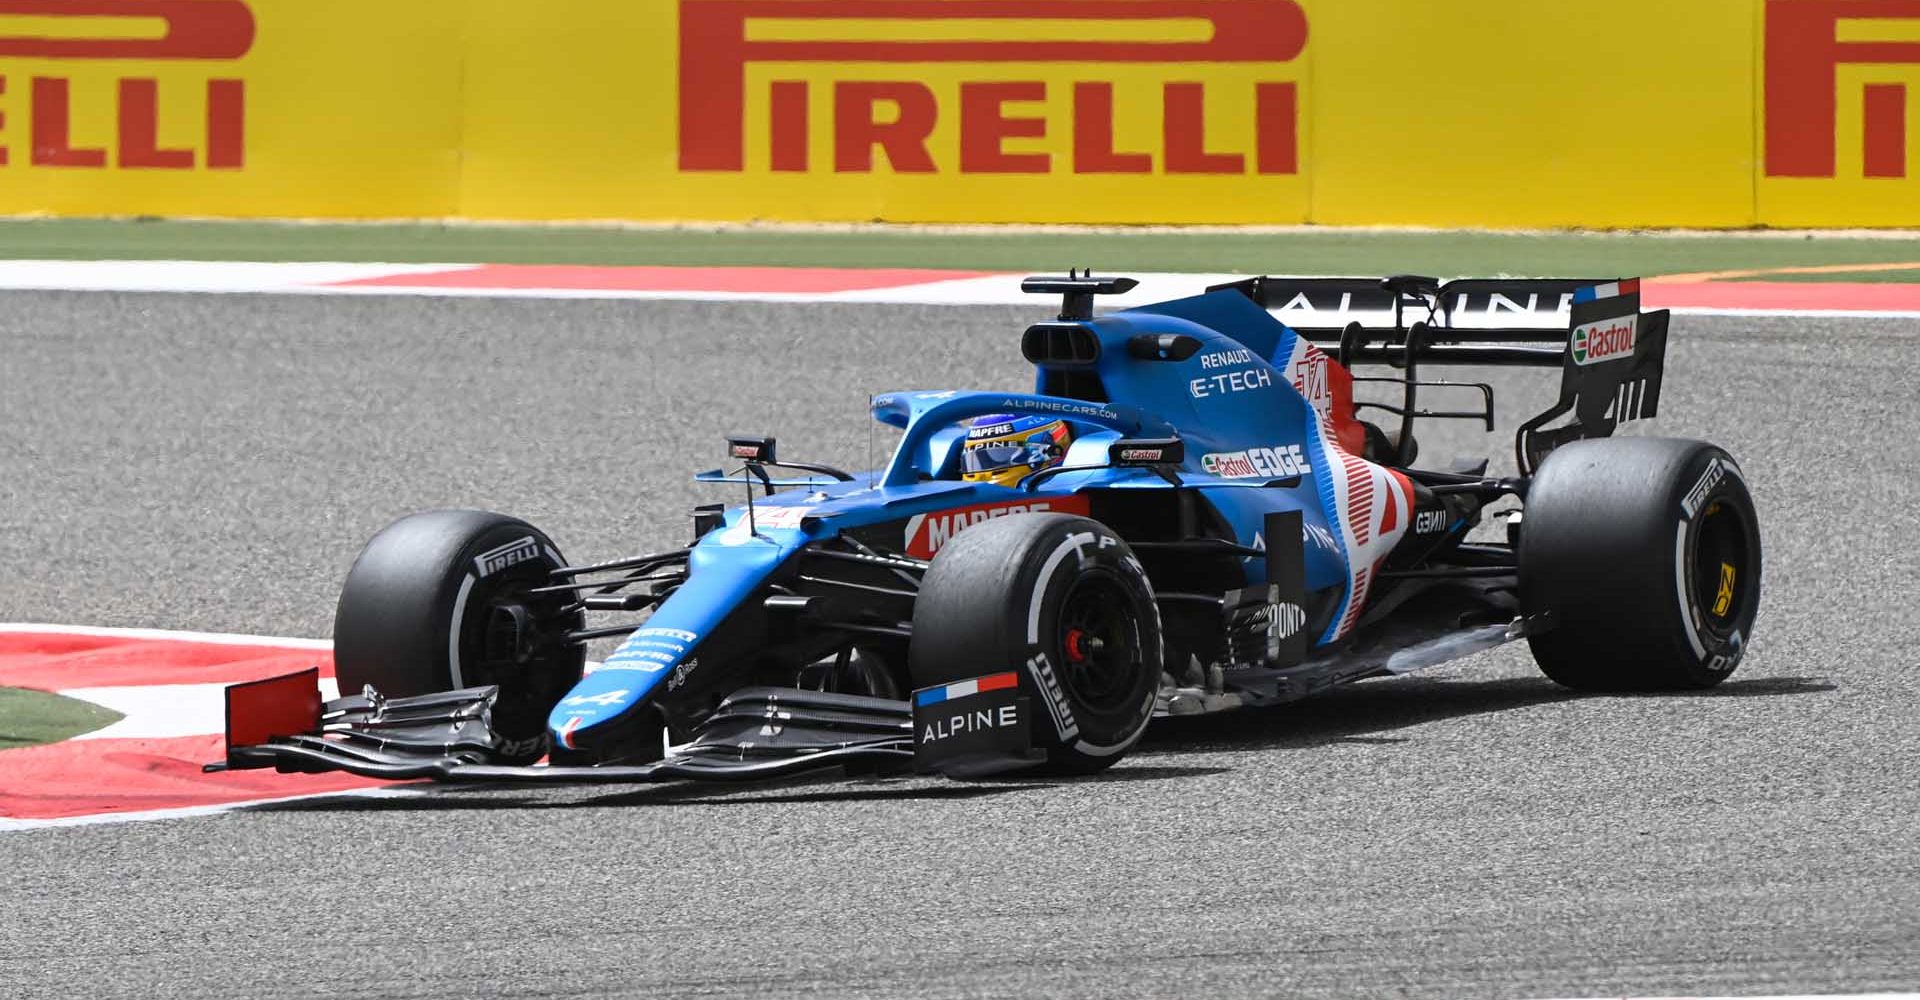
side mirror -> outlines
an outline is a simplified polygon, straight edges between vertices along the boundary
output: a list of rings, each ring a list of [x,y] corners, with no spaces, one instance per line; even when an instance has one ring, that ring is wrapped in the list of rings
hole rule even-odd
[[[1151,439],[1139,438],[1117,440],[1109,446],[1108,462],[1110,467],[1147,468],[1174,487],[1183,485],[1175,470],[1184,460],[1184,442],[1177,437]],[[1021,487],[1031,492],[1044,482],[1058,474],[1083,471],[1098,466],[1072,466],[1058,465],[1041,470],[1025,479]]]
[[[1109,460],[1112,465],[1124,467],[1147,467],[1177,465],[1182,463],[1185,457],[1184,442],[1178,437],[1149,439],[1123,439],[1111,444],[1109,451]]]
[[[727,437],[729,457],[751,463],[772,464],[776,462],[776,439],[772,437],[738,436]]]

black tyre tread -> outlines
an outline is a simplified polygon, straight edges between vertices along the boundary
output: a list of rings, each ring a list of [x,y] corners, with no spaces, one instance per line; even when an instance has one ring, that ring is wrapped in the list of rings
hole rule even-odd
[[[1680,500],[1715,457],[1733,462],[1724,450],[1700,441],[1662,438],[1618,438],[1574,442],[1557,449],[1542,463],[1530,486],[1524,510],[1519,555],[1519,575],[1523,614],[1554,613],[1555,627],[1528,640],[1536,662],[1548,677],[1569,688],[1588,691],[1646,691],[1711,687],[1732,672],[1709,669],[1687,642],[1674,579],[1675,535],[1680,529]],[[1749,524],[1758,524],[1743,481],[1730,475],[1714,495],[1742,505]],[[1760,552],[1755,538],[1751,602],[1757,602]]]
[[[397,697],[448,690],[456,685],[449,664],[448,642],[455,593],[474,555],[517,538],[533,535],[544,552],[559,552],[547,536],[523,520],[498,513],[475,510],[432,510],[395,521],[371,540],[350,569],[336,611],[334,634],[336,672],[342,692],[353,693],[369,683],[385,695]],[[545,732],[545,716],[536,705],[518,703],[515,692],[503,691],[495,712],[495,730],[513,739],[526,739]],[[583,650],[574,662],[562,664],[548,683],[562,691],[577,679],[585,658]],[[462,683],[473,685],[476,679],[462,677]],[[537,702],[551,691],[532,695]]]
[[[972,526],[946,543],[925,576],[917,597],[910,660],[915,688],[977,676],[989,669],[1020,669],[1022,686],[1038,705],[1040,693],[1032,689],[1032,679],[1023,667],[1027,645],[1025,628],[1031,592],[1040,568],[1038,562],[1067,536],[1086,529],[1117,538],[1112,531],[1096,521],[1070,514],[1019,514]],[[1124,756],[1125,750],[1097,758],[1059,746],[1051,727],[1036,720],[1035,741],[1047,743],[1051,759],[1040,771],[1081,774],[1103,770]],[[1152,686],[1157,686],[1161,667],[1157,610],[1143,623]],[[1143,729],[1129,722],[1128,749]],[[1122,541],[1115,551],[1130,556]]]
[[[336,671],[342,692],[352,692],[369,683],[388,696],[403,697],[445,690],[452,682],[446,671],[444,655],[434,656],[434,648],[444,649],[444,637],[435,622],[436,582],[449,577],[473,538],[495,527],[524,524],[513,519],[476,510],[435,510],[410,515],[388,525],[369,542],[351,566],[336,609],[334,633]]]

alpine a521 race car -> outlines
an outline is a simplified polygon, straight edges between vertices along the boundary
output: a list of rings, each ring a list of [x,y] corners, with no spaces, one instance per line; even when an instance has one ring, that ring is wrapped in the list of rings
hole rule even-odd
[[[315,670],[229,689],[227,766],[483,781],[619,782],[698,778],[754,779],[823,768],[978,775],[1026,769],[1085,774],[1120,761],[1155,718],[1278,704],[1349,682],[1420,669],[1524,637],[1547,676],[1577,690],[1705,688],[1728,677],[1749,641],[1760,595],[1761,552],[1754,501],[1732,456],[1701,441],[1609,436],[1618,424],[1657,412],[1669,314],[1641,311],[1636,280],[1248,279],[1174,301],[1094,315],[1095,296],[1132,290],[1133,279],[1072,274],[1026,280],[1026,290],[1063,296],[1059,317],[1027,328],[1019,346],[1038,374],[1035,392],[907,391],[874,397],[873,417],[902,431],[886,468],[856,474],[786,457],[772,436],[728,439],[733,468],[694,477],[746,493],[742,504],[695,507],[690,544],[670,551],[577,566],[538,528],[503,514],[447,509],[407,516],[376,535],[349,570],[337,610],[334,657],[342,698],[322,703]],[[1514,475],[1488,475],[1486,461],[1440,469],[1419,466],[1415,426],[1426,419],[1495,420],[1490,385],[1422,378],[1431,366],[1535,366],[1559,371],[1558,401],[1517,429]],[[1511,496],[1523,504],[1487,542],[1468,539],[1490,504]],[[589,642],[623,640],[594,670],[584,672]],[[1464,409],[1422,408],[1435,389],[1474,401]]]

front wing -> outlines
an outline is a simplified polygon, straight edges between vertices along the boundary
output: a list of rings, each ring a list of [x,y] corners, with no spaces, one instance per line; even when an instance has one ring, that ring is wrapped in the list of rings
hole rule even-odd
[[[318,670],[311,670],[227,688],[227,756],[205,770],[273,768],[288,774],[339,771],[380,779],[509,784],[623,784],[680,781],[759,781],[823,772],[891,775],[919,771],[974,778],[1045,761],[1027,740],[1027,702],[1007,672],[925,690],[906,701],[775,687],[750,687],[729,695],[684,744],[666,747],[660,759],[633,764],[500,765],[490,719],[497,688],[483,687],[405,698],[383,698],[372,690],[322,703],[317,692]],[[1154,715],[1187,715],[1286,702],[1365,677],[1410,672],[1471,654],[1551,627],[1549,621],[1517,620],[1432,633],[1413,628],[1286,669],[1240,671],[1205,685],[1163,684]],[[996,720],[991,727],[969,724],[981,718]],[[1007,719],[1023,720],[1015,727],[1001,728]]]
[[[390,700],[371,691],[320,703],[315,670],[227,689],[227,759],[205,766],[208,771],[273,767],[283,772],[341,771],[379,779],[432,779],[451,782],[568,784],[637,783],[688,780],[755,781],[831,769],[865,773],[891,773],[911,770],[915,759],[911,709],[907,702],[773,687],[744,688],[725,699],[685,744],[667,748],[661,759],[644,763],[583,766],[518,766],[493,763],[496,740],[489,721],[497,689],[485,687]]]

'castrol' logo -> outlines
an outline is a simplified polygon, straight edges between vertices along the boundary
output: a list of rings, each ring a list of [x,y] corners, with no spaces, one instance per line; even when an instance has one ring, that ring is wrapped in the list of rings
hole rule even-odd
[[[1581,365],[1590,365],[1632,355],[1635,347],[1637,334],[1637,316],[1627,316],[1579,326],[1572,331],[1571,348],[1574,363]]]
[[[1268,478],[1273,479],[1303,475],[1312,472],[1310,464],[1298,445],[1284,445],[1272,448],[1251,448],[1244,451],[1206,454],[1202,456],[1202,467],[1207,474],[1230,479],[1253,478]]]
[[[914,558],[929,559],[956,534],[966,528],[984,521],[1013,514],[1058,512],[1085,515],[1090,511],[1087,499],[1078,495],[1019,503],[990,503],[913,516],[907,523],[905,538],[906,553]]]

